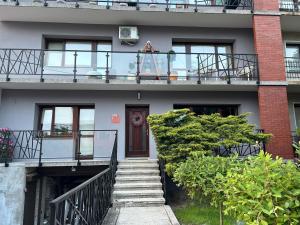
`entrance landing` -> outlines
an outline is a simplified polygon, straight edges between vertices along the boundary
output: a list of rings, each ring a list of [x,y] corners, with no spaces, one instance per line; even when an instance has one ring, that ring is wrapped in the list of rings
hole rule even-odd
[[[169,205],[163,205],[165,206],[149,207],[115,207],[110,209],[102,225],[180,225],[174,214],[172,210]]]

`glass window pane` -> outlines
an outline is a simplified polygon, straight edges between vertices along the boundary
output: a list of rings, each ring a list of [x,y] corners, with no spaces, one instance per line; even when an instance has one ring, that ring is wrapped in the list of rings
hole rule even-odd
[[[211,45],[192,45],[191,48],[191,53],[215,53],[215,47]]]
[[[44,131],[48,131],[45,133],[49,135],[51,130],[51,126],[52,120],[53,110],[51,109],[44,109],[42,110],[41,121],[41,130]]]
[[[94,120],[95,110],[93,109],[80,109],[79,122],[79,129],[82,130],[94,130]]]
[[[172,49],[175,53],[175,54],[170,56],[172,73],[176,74],[178,77],[178,79],[185,79],[187,75],[187,69],[186,54],[183,53],[186,53],[186,46],[184,45],[175,45],[171,47],[173,48]],[[179,54],[182,53],[184,54]]]
[[[286,49],[286,57],[297,58],[299,57],[299,47],[297,46],[287,46]]]
[[[62,65],[63,47],[63,43],[61,42],[50,42],[52,43],[48,43],[48,51],[45,52],[46,62],[46,66],[60,66]]]
[[[93,149],[94,141],[93,137],[89,137],[83,136],[80,138],[80,150],[81,156],[93,155]]]
[[[106,68],[106,56],[107,52],[97,52],[97,69],[103,72],[103,71],[105,72],[104,68]],[[97,51],[109,51],[108,66],[111,67],[111,52],[110,54],[111,48],[111,44],[109,43],[98,43],[97,46]],[[105,74],[104,72],[103,74]]]
[[[68,50],[77,50],[80,52],[77,52],[77,60],[76,62],[77,66],[91,66],[92,62],[92,52],[91,54],[92,48],[92,44],[89,42],[67,42],[66,45],[65,49]],[[65,55],[65,65],[68,66],[74,66],[74,56],[75,52],[73,51],[67,51]]]
[[[55,107],[55,116],[54,127],[54,131],[57,132],[56,135],[64,135],[69,134],[72,132],[73,118],[73,111],[72,107]]]

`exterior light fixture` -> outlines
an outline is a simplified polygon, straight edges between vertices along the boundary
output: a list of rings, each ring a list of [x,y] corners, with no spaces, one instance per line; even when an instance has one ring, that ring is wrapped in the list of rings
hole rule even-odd
[[[137,100],[141,100],[141,92],[139,90],[137,93]]]

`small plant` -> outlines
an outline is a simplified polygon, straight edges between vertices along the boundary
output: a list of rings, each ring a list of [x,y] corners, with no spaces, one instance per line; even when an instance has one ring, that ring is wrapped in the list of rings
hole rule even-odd
[[[293,147],[297,156],[300,157],[300,142],[296,143],[298,142],[293,142]]]
[[[7,128],[0,128],[0,163],[3,162],[7,162],[11,161],[13,154],[13,143],[10,139],[11,131]]]

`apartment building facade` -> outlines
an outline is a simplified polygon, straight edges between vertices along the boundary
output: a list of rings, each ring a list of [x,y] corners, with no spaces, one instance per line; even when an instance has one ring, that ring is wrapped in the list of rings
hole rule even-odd
[[[20,204],[11,206],[17,208],[25,204],[25,215],[18,219],[26,224],[41,224],[49,219],[49,210],[47,202],[75,186],[87,177],[94,175],[108,165],[115,141],[117,141],[117,156],[119,160],[132,157],[147,157],[155,159],[157,155],[155,143],[146,119],[149,114],[165,112],[172,109],[189,108],[197,114],[219,113],[224,116],[250,112],[249,121],[273,136],[266,148],[267,152],[287,158],[293,158],[292,134],[300,125],[300,14],[297,0],[259,0],[131,1],[15,0],[17,1],[0,1],[0,127],[11,130],[13,151],[9,167],[19,162],[25,169],[20,171],[21,183],[18,190],[27,187],[27,194],[21,194]]]

